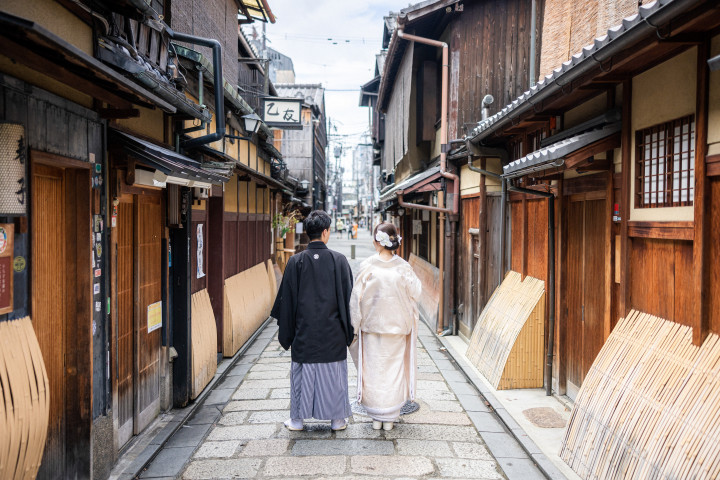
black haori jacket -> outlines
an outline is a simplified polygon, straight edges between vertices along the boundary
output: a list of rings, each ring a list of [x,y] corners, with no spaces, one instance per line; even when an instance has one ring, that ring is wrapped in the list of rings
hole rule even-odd
[[[292,256],[288,261],[278,293],[271,314],[278,322],[279,330],[278,337],[280,343],[285,350],[291,347],[292,361],[299,363],[327,363],[345,360],[347,356],[347,347],[351,344],[354,334],[350,319],[349,304],[353,283],[352,272],[345,256],[330,249],[321,241],[314,241],[309,244],[306,250]]]

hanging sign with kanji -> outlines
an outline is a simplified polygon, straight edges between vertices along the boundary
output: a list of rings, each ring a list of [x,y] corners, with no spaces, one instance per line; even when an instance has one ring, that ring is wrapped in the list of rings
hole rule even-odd
[[[0,178],[0,216],[18,216],[25,215],[27,211],[28,195],[25,173],[27,161],[27,144],[24,125],[9,123],[0,123],[0,170],[2,174]]]
[[[285,98],[269,97],[264,99],[263,112],[263,121],[269,126],[284,128],[302,128],[301,118],[302,100],[297,98]]]

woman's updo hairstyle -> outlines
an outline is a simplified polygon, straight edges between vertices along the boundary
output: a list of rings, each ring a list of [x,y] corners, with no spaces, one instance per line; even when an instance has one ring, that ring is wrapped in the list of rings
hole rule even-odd
[[[373,234],[373,240],[377,241],[376,237],[377,237],[378,232],[383,232],[387,234],[391,243],[391,246],[383,245],[386,250],[393,251],[397,250],[400,246],[400,242],[402,238],[399,236],[395,225],[389,222],[383,222],[375,226]]]

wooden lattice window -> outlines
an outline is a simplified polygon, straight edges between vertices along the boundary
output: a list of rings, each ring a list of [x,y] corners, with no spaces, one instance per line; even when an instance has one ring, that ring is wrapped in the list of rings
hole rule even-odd
[[[695,128],[694,116],[690,115],[665,123],[636,131],[636,186],[635,204],[636,208],[691,206],[694,198]]]

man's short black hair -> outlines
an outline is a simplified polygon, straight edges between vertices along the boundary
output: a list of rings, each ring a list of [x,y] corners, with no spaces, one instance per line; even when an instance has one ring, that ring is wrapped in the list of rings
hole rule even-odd
[[[325,211],[319,210],[315,210],[308,215],[304,221],[304,228],[310,240],[316,240],[320,238],[323,231],[329,229],[332,222],[331,218]]]

